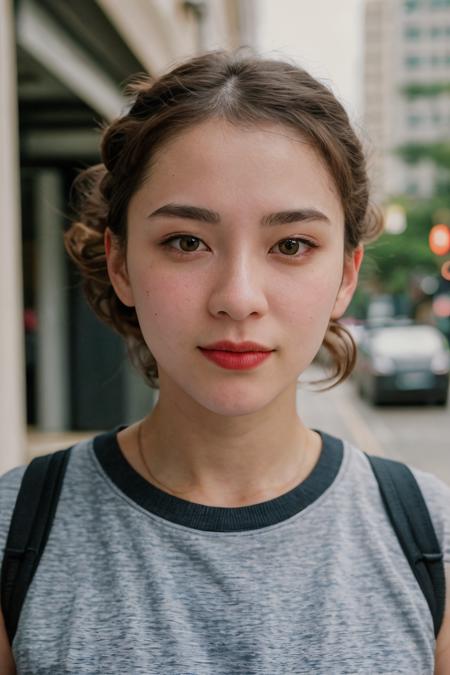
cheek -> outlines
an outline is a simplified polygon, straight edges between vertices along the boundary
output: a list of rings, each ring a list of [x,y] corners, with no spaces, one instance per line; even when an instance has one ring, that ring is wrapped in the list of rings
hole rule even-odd
[[[327,327],[338,291],[340,282],[335,273],[327,274],[323,267],[319,272],[313,271],[307,275],[302,276],[290,283],[288,287],[285,285],[277,289],[277,294],[273,301],[293,329],[302,325],[320,328],[322,326]]]
[[[143,335],[150,349],[150,343],[162,341],[166,342],[169,335],[171,340],[183,336],[183,329],[193,317],[194,305],[199,299],[199,294],[198,284],[194,284],[192,279],[181,280],[177,277],[166,275],[156,270],[145,270],[133,279],[133,283],[136,310]]]

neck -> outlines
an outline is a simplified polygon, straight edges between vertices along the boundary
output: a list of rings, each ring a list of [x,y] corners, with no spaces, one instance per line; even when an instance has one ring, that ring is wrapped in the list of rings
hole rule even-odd
[[[286,398],[271,403],[270,408],[250,415],[228,417],[216,414],[196,406],[175,404],[167,397],[161,394],[157,405],[133,432],[141,454],[140,469],[147,479],[165,491],[188,500],[214,506],[241,506],[273,499],[293,488],[308,476],[320,456],[321,437],[304,426],[296,412],[294,396],[290,406]]]

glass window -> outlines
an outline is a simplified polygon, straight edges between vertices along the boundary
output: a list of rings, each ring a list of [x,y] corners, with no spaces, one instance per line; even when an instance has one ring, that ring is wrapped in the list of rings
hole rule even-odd
[[[415,114],[409,114],[407,119],[408,123],[408,126],[413,127],[417,127],[421,125],[422,119],[419,115]]]
[[[405,37],[408,39],[412,39],[412,40],[416,39],[420,37],[420,31],[421,33],[419,26],[412,25],[405,27]]]
[[[407,11],[412,11],[417,9],[420,5],[420,0],[404,0],[404,6]]]
[[[405,65],[409,68],[416,68],[420,66],[422,60],[420,56],[418,55],[407,55],[405,59]]]

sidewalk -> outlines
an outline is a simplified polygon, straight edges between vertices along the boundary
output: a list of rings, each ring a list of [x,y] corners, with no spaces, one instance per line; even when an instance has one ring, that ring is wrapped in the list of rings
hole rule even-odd
[[[90,431],[42,432],[33,427],[28,427],[27,434],[27,461],[31,461],[34,457],[68,447],[80,441],[94,436],[101,432],[97,430]]]

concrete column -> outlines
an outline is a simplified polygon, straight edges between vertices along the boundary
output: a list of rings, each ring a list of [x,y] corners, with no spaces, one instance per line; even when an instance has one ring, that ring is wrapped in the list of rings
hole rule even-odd
[[[1,286],[0,367],[0,427],[2,431],[2,440],[0,454],[0,474],[26,461],[26,423],[25,378],[21,245],[20,203],[19,196],[19,169],[17,115],[17,84],[13,7],[13,0],[0,0],[0,205],[0,282]]]
[[[63,188],[59,173],[54,170],[37,171],[34,188],[36,224],[37,300],[38,330],[37,335],[37,374],[36,385],[38,427],[44,431],[61,431],[67,428],[69,420],[69,405],[67,323],[68,319],[66,267],[63,240],[62,198]]]

